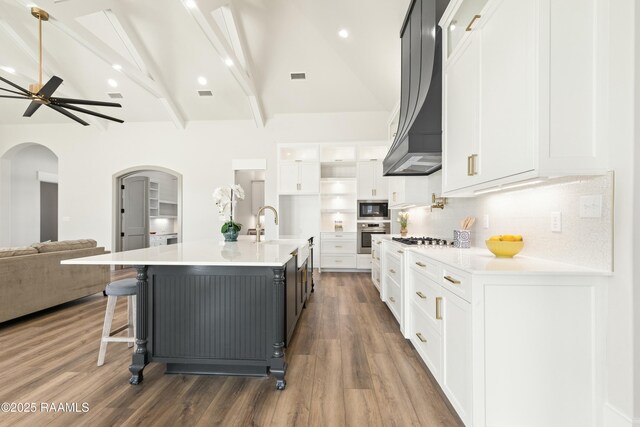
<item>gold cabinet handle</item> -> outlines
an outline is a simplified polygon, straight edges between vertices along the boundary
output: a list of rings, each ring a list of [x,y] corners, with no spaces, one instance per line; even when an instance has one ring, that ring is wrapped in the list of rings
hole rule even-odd
[[[396,272],[394,269],[390,269],[389,272],[391,272],[393,274],[397,273]]]
[[[477,19],[481,18],[481,15],[475,15],[467,26],[465,31],[472,31],[472,27],[474,23]]]
[[[395,203],[396,200],[396,192],[393,192],[392,194],[392,198]]]
[[[397,250],[397,253],[403,254],[404,252],[405,251],[399,250]]]
[[[380,258],[378,257],[376,257],[376,260],[380,260]]]
[[[335,245],[335,248],[342,248],[342,246],[340,245]]]
[[[472,156],[468,156],[467,159],[467,176],[473,176],[471,163],[472,161]]]
[[[341,260],[335,260],[336,263],[340,263],[343,261]]]
[[[472,175],[477,175],[478,173],[476,165],[476,160],[478,156],[477,154],[473,154],[469,157],[471,157],[472,173]]]
[[[389,300],[394,303],[396,302],[395,298],[391,297],[389,297]]]
[[[414,263],[420,267],[425,268],[426,266],[427,265],[421,262],[416,262]]]
[[[379,241],[377,242],[375,243],[379,245],[383,242]]]
[[[442,297],[436,297],[436,302],[435,300],[436,308],[436,318],[437,320],[441,320],[442,319],[441,310],[441,305]]]
[[[421,342],[426,343],[427,341],[427,340],[422,334],[418,332],[417,334],[416,332],[416,335]]]
[[[444,279],[448,281],[453,284],[460,284],[461,282],[455,279],[450,276],[444,276]]]
[[[416,291],[416,295],[417,295],[422,299],[426,299],[426,297],[422,292],[418,291],[417,293]]]

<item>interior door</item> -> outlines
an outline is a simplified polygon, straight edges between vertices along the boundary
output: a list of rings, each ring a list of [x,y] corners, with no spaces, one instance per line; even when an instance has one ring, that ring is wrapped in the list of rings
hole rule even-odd
[[[149,247],[149,216],[148,209],[149,177],[135,176],[123,179],[124,188],[123,190],[123,198],[122,229],[123,233],[122,240],[122,250],[124,251],[144,248]]]
[[[58,241],[58,183],[40,182],[40,241]]]

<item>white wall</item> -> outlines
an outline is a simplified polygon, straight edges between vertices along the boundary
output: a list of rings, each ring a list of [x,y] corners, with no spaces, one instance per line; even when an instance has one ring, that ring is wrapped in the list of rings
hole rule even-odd
[[[26,246],[39,241],[40,237],[40,183],[37,176],[38,171],[57,174],[58,168],[58,162],[54,153],[44,146],[33,144],[20,147],[7,158],[3,159],[2,175],[0,179],[3,179],[2,187],[3,221],[10,226],[2,229],[3,235],[0,241],[0,246]]]
[[[462,220],[467,216],[474,216],[477,220],[472,229],[472,245],[484,248],[484,242],[489,236],[499,234],[522,234],[526,243],[521,255],[552,259],[576,265],[607,270],[612,268],[613,175],[606,176],[556,179],[531,187],[497,193],[492,193],[472,198],[450,198],[444,209],[415,208],[407,210],[410,215],[408,228],[410,235],[427,236],[449,239],[453,239],[453,230],[459,228]],[[579,218],[579,201],[581,196],[602,195],[602,218]],[[558,233],[550,230],[550,212],[562,212],[562,232]],[[489,215],[489,228],[484,228],[484,215]],[[399,230],[396,220],[398,213],[394,210],[394,231]]]
[[[112,176],[120,171],[139,165],[152,165],[164,167],[183,174],[183,241],[206,239],[220,239],[220,223],[211,194],[216,186],[233,183],[234,174],[231,164],[233,159],[264,158],[267,162],[265,193],[265,203],[277,205],[276,144],[282,142],[316,142],[323,141],[342,142],[358,140],[381,140],[386,138],[388,113],[384,112],[279,116],[270,120],[264,129],[255,128],[252,122],[191,122],[185,130],[178,130],[170,123],[130,123],[110,126],[107,132],[102,132],[93,127],[83,127],[73,123],[61,125],[0,126],[0,157],[12,146],[25,141],[35,141],[48,147],[59,157],[59,197],[59,239],[93,238],[110,250],[112,242]],[[273,229],[272,224],[266,226]]]

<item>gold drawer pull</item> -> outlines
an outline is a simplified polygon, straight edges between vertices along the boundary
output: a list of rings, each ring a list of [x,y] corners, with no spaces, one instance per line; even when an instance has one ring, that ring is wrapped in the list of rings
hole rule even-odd
[[[383,242],[379,241],[375,243],[379,244],[377,245],[379,245]]]
[[[340,245],[335,245],[335,248],[342,248],[342,246]]]
[[[426,343],[427,341],[426,337],[425,339],[424,336],[420,333],[416,333],[416,335],[421,342]]]
[[[473,176],[472,168],[471,164],[472,160],[472,156],[468,156],[467,159],[467,176]]]
[[[390,273],[394,274],[397,272],[393,269],[388,270],[390,271]]]
[[[376,257],[376,260],[380,260],[380,258],[378,257]]]
[[[436,319],[438,320],[442,320],[441,311],[441,305],[442,297],[436,297]]]
[[[425,268],[426,266],[427,265],[421,262],[416,262],[414,263],[420,267]]]
[[[426,299],[426,297],[422,292],[418,291],[417,293],[416,291],[416,295],[417,295],[422,299]]]
[[[397,250],[397,253],[403,254],[404,252],[405,251],[399,250]]]
[[[465,31],[472,31],[472,26],[477,19],[481,18],[481,15],[475,15],[467,26]]]
[[[389,297],[389,300],[394,303],[396,302],[395,298],[391,297]]]
[[[444,276],[444,279],[448,281],[453,284],[460,284],[461,282],[455,279],[450,276]]]

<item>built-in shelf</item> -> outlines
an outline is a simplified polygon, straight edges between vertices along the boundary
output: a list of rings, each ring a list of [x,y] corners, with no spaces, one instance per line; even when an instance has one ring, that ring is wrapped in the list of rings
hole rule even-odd
[[[355,182],[357,178],[353,177],[323,177],[319,180],[322,182],[329,182],[333,183],[340,182]]]
[[[324,192],[320,195],[324,198],[325,196],[326,198],[333,197],[346,197],[344,198],[351,197],[356,197],[357,193],[353,192],[343,192],[345,193],[337,192]]]
[[[159,203],[162,204],[177,205],[177,202],[164,200],[159,200]]]
[[[345,214],[349,213],[354,213],[357,211],[354,209],[341,209],[337,208],[339,209],[322,209],[321,212],[324,213],[343,213]]]
[[[151,220],[152,219],[161,218],[175,219],[178,217],[175,215],[150,215]]]

